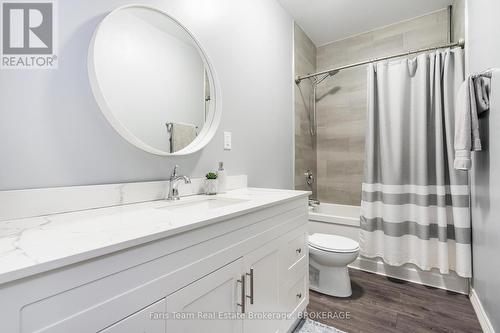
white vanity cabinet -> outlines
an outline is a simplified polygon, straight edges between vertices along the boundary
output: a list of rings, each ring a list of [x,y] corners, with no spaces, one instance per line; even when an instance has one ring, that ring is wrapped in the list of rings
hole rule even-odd
[[[280,261],[280,248],[283,243],[281,239],[267,244],[266,245],[250,253],[244,257],[245,273],[248,283],[246,283],[246,311],[249,316],[254,316],[244,320],[244,332],[279,332],[280,321],[267,318],[260,319],[259,316],[266,313],[278,312],[280,303],[279,297],[280,279],[279,265]]]
[[[242,297],[241,289],[237,286],[242,285],[242,259],[238,259],[197,281],[166,297],[166,305],[167,314],[171,316],[166,321],[167,328],[166,332],[179,333],[204,332],[237,333],[242,332],[242,320],[237,319],[231,320],[227,320],[224,316],[236,315],[241,312],[241,308],[237,304]],[[177,313],[180,317],[172,317]]]
[[[300,227],[274,240],[176,292],[166,298],[167,312],[171,317],[174,313],[179,314],[178,318],[168,317],[167,322],[167,333],[216,332],[228,333],[233,332],[268,332],[272,333],[281,332],[286,332],[290,325],[290,321],[282,320],[283,313],[287,312],[291,314],[306,299],[307,289],[307,280],[305,280],[308,264],[304,252],[300,251],[302,255],[292,263],[300,268],[299,277],[289,273],[290,257],[295,255],[297,248],[291,248],[288,239],[298,233],[300,238],[305,240],[307,236],[306,227]],[[192,320],[185,320],[190,316],[197,318]],[[228,321],[228,317],[236,318]],[[209,320],[199,320],[204,317]],[[285,294],[280,297],[281,292]]]
[[[115,333],[189,333],[194,332],[241,333],[284,333],[290,330],[297,318],[261,317],[286,312],[295,314],[304,310],[308,302],[308,259],[306,242],[307,232],[307,195],[301,195],[286,201],[266,206],[250,213],[229,217],[225,220],[144,244],[0,285],[0,332],[19,333],[85,333],[92,332]]]

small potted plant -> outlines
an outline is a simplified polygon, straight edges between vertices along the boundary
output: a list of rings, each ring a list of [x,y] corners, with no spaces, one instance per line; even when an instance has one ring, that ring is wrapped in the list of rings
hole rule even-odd
[[[218,187],[217,174],[213,172],[210,172],[206,174],[206,189],[205,193],[208,195],[213,195],[217,194]]]

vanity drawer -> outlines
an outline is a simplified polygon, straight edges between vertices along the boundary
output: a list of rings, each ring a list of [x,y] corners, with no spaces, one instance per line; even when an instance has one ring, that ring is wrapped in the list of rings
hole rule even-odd
[[[307,284],[307,280],[308,276],[304,273],[288,290],[285,295],[284,304],[287,312],[293,313],[297,307],[303,302],[307,299],[307,291],[308,293]]]
[[[287,247],[286,260],[288,270],[297,263],[308,254],[307,243],[307,233],[303,232],[288,242]]]
[[[163,299],[126,318],[99,332],[100,333],[133,333],[137,332],[146,333],[164,333],[166,329],[166,322],[161,316],[166,312],[166,303],[165,299]]]

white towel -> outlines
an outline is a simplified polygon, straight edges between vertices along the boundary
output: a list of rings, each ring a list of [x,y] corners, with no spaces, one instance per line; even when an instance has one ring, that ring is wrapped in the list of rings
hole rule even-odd
[[[457,93],[455,108],[456,106],[455,117],[455,134],[454,143],[455,151],[454,168],[458,170],[469,170],[471,167],[471,151],[481,151],[481,143],[479,133],[479,128],[478,113],[476,101],[475,85],[472,77],[470,77],[462,83]]]
[[[479,115],[484,112],[489,110],[490,106],[489,95],[489,80],[482,77],[478,77],[474,79],[474,83],[476,103],[477,111]]]
[[[171,130],[171,152],[176,152],[186,147],[196,138],[197,134],[197,128],[194,124],[176,123],[172,123]]]

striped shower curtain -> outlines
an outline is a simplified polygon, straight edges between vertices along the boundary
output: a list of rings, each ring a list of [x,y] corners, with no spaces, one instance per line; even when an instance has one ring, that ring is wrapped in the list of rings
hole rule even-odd
[[[379,257],[389,264],[399,266],[410,262],[425,270],[436,268],[443,274],[447,274],[452,270],[462,277],[471,277],[471,234],[468,177],[466,171],[453,170],[454,148],[454,114],[455,94],[464,79],[463,52],[458,48],[419,55],[416,59],[377,63],[368,67],[368,105],[364,176],[362,188],[361,233],[360,237],[361,255],[372,258]]]

